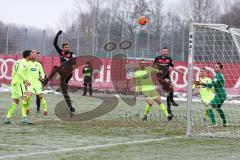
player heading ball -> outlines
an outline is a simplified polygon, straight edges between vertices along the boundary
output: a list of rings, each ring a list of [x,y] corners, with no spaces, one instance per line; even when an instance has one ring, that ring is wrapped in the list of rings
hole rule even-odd
[[[183,72],[174,68],[174,64],[172,59],[169,55],[168,57],[168,49],[167,47],[163,47],[161,51],[161,55],[156,57],[154,61],[154,65],[155,63],[158,67],[159,71],[157,74],[158,80],[161,85],[162,85],[162,89],[167,92],[168,92],[167,99],[167,103],[168,113],[172,115],[173,116],[171,109],[171,105],[175,106],[179,106],[178,105],[174,100],[173,98],[174,92],[174,88],[169,75],[170,73],[169,69],[172,68],[172,70],[173,70],[181,74],[183,74]]]

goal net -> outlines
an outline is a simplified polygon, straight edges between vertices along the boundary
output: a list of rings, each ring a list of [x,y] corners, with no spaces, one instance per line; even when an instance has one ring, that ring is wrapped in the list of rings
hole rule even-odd
[[[187,123],[187,135],[198,135],[220,137],[235,137],[240,138],[240,30],[238,29],[229,27],[223,24],[201,24],[195,23],[191,24],[189,38],[189,48],[188,71],[188,89],[187,98],[188,102]],[[227,95],[227,98],[221,107],[225,115],[227,125],[223,125],[223,121],[218,110],[214,108],[213,111],[217,125],[212,125],[211,117],[209,111],[201,101],[201,97],[198,93],[201,87],[192,86],[194,81],[201,81],[200,76],[201,68],[205,68],[207,77],[209,77],[213,82],[215,74],[214,65],[218,62],[223,64],[222,74],[223,74],[225,81],[225,87]],[[214,88],[212,88],[213,96],[218,94],[214,92]]]

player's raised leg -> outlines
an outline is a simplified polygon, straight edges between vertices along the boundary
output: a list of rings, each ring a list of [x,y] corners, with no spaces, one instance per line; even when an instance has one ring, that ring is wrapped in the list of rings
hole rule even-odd
[[[55,75],[59,72],[57,70],[58,66],[54,66],[54,67],[51,71],[49,75],[44,79],[39,79],[44,86],[46,86],[51,79],[55,76],[57,76]]]

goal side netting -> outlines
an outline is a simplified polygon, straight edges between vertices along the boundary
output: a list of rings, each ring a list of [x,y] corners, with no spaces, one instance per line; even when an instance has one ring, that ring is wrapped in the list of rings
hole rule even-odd
[[[187,135],[197,135],[223,137],[235,137],[240,138],[240,29],[230,27],[223,24],[203,24],[193,23],[190,28],[189,41],[188,75],[187,108]],[[218,61],[223,64],[222,74],[224,75],[227,98],[221,107],[226,117],[227,125],[223,125],[223,121],[218,110],[217,109],[213,109],[217,125],[213,126],[211,122],[212,122],[207,112],[206,106],[201,102],[201,97],[192,85],[195,80],[200,81],[200,71],[203,66],[206,70],[207,77],[213,80],[215,75],[214,66]],[[215,95],[214,88],[212,88],[214,96]]]

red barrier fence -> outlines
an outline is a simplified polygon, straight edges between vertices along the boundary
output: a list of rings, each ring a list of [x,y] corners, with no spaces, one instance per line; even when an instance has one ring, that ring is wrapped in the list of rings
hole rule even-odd
[[[225,63],[223,73],[226,80],[226,86],[228,93],[235,94],[240,94],[240,64],[238,63],[235,64],[231,63]],[[111,65],[112,59],[101,59],[103,64],[100,70],[95,70],[95,79],[93,85],[94,88],[113,89],[113,85],[111,81]],[[12,67],[21,56],[19,55],[0,55],[0,83],[10,84],[11,79]],[[171,72],[170,76],[174,85],[176,90],[182,92],[186,91],[187,83],[187,62],[176,62],[175,65],[176,68],[184,71],[184,74],[182,75],[175,72]],[[54,65],[60,65],[59,57],[55,56],[43,56],[41,58],[44,70],[47,75],[49,74]],[[82,69],[81,67],[74,70],[73,78],[71,79],[70,84],[72,86],[83,86],[83,76],[81,71]],[[214,72],[212,63],[196,63],[194,66],[194,80],[198,75],[201,67],[206,66],[209,76],[213,77]],[[124,81],[119,84],[119,87],[123,87],[123,89],[127,89],[132,83],[131,79]],[[134,64],[134,61],[130,62]],[[123,69],[120,66],[119,69]],[[115,72],[118,73],[118,71]]]

